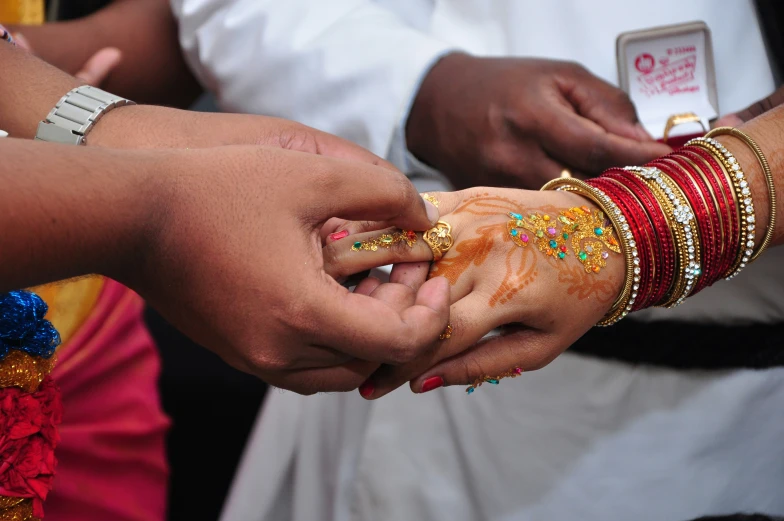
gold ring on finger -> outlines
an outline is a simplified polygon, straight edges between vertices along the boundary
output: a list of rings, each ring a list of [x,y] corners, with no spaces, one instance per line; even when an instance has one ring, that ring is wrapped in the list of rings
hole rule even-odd
[[[434,262],[439,261],[443,256],[453,245],[453,238],[451,234],[451,225],[443,221],[438,221],[436,226],[426,231],[423,236],[423,239],[428,245],[433,252]]]

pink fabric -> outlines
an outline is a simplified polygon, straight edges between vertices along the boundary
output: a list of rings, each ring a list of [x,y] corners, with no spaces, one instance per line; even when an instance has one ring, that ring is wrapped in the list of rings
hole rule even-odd
[[[143,324],[143,302],[137,295],[118,283],[107,280],[93,312],[77,333],[58,353],[58,363],[52,375],[61,387],[64,413],[61,429],[61,442],[56,451],[59,463],[52,491],[45,505],[46,521],[161,521],[165,519],[168,473],[164,444],[169,422],[161,408],[157,383],[160,371],[160,360],[152,339]]]

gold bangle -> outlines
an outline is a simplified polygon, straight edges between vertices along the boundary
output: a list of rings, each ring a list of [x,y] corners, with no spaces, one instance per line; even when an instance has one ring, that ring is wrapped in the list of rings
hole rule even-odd
[[[627,315],[631,310],[636,298],[636,292],[633,293],[633,286],[639,284],[641,271],[639,266],[635,266],[633,260],[637,255],[636,245],[630,245],[633,238],[625,217],[617,206],[603,191],[575,178],[557,178],[546,183],[540,190],[545,191],[557,190],[575,192],[590,200],[599,206],[612,223],[619,240],[626,262],[626,270],[623,288],[613,305],[604,318],[598,322],[596,326],[607,326],[615,324]]]
[[[768,224],[763,240],[756,252],[750,256],[749,263],[755,261],[769,245],[772,240],[774,234],[776,222],[776,193],[774,179],[772,172],[766,157],[759,146],[748,134],[738,129],[730,127],[719,127],[709,132],[706,136],[709,138],[720,135],[730,135],[744,142],[754,153],[763,170],[768,189],[768,197],[770,208],[770,212]]]
[[[701,274],[701,266],[700,262],[701,248],[699,232],[692,207],[688,199],[676,182],[669,176],[658,168],[652,167],[626,167],[625,170],[633,173],[642,179],[650,188],[652,193],[663,209],[668,209],[664,213],[671,231],[676,239],[677,260],[677,275],[673,289],[660,306],[670,308],[680,305],[693,291],[697,279]]]
[[[740,165],[732,154],[720,143],[712,138],[697,138],[688,142],[686,146],[697,145],[710,152],[719,162],[723,169],[723,173],[729,178],[733,187],[733,196],[739,218],[739,227],[740,239],[738,252],[732,266],[723,276],[727,281],[737,276],[748,263],[753,253],[754,239],[756,229],[753,199],[750,188]]]

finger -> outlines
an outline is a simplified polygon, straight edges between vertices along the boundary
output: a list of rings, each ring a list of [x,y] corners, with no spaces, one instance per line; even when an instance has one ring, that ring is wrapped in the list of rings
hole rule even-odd
[[[441,380],[444,386],[455,385],[469,385],[488,378],[495,379],[500,376],[515,374],[518,367],[523,373],[539,369],[547,365],[566,349],[569,345],[562,345],[553,337],[536,330],[520,327],[514,327],[504,331],[498,336],[488,338],[465,352],[444,361],[427,370],[411,381],[410,388],[415,392],[422,392],[425,382]]]
[[[744,122],[748,121],[784,103],[784,88],[780,88],[769,96],[736,113],[737,118]],[[735,123],[727,126],[736,126],[740,123]]]
[[[478,293],[472,293],[452,305],[450,313],[450,323],[452,330],[450,338],[439,341],[436,349],[415,360],[411,363],[398,367],[381,367],[371,378],[374,388],[372,396],[366,398],[377,399],[415,378],[435,365],[456,355],[473,346],[492,330],[510,321],[511,316],[504,313],[499,313],[488,306],[486,297]]]
[[[393,223],[389,221],[375,221],[371,220],[353,221],[334,218],[327,221],[322,228],[321,232],[323,244],[358,234],[373,231],[383,230],[392,227]],[[460,192],[437,192],[422,194],[421,195],[435,200],[438,205],[439,213],[444,216],[455,209],[463,199],[467,191]]]
[[[301,394],[310,395],[320,392],[347,392],[357,389],[380,365],[356,359],[341,365],[325,368],[311,368],[260,375],[262,379],[271,385]]]
[[[372,297],[386,303],[398,312],[402,312],[413,305],[416,300],[416,291],[405,285],[391,282],[382,284],[376,287],[371,294]]]
[[[408,262],[430,261],[434,258],[432,251],[420,234],[413,235],[415,241],[409,246],[407,233],[394,228],[380,231],[356,234],[351,236],[351,240],[341,240],[330,243],[322,249],[325,273],[338,280],[358,272],[386,265]],[[377,251],[361,250],[363,244],[379,242],[382,237],[389,237],[393,241],[387,246],[377,245]]]
[[[380,280],[374,277],[367,277],[358,283],[354,289],[354,293],[362,295],[370,296],[375,289],[382,284]]]
[[[557,132],[543,132],[543,145],[548,154],[587,174],[595,174],[610,167],[643,164],[655,158],[668,154],[672,150],[667,146],[657,142],[641,142],[609,133],[599,125],[565,108],[558,108],[554,117],[561,122]]]
[[[27,38],[21,33],[12,33],[12,38],[13,38],[17,46],[32,53],[32,47]]]
[[[399,172],[399,169],[389,162],[374,154],[368,150],[350,141],[328,133],[319,131],[315,131],[315,135],[318,154],[352,161],[356,161],[371,164],[395,172]]]
[[[637,141],[646,142],[654,141],[640,124],[637,112],[629,96],[622,90],[593,75],[589,71],[585,71],[582,81],[575,82],[570,90],[567,85],[562,90],[567,99],[577,110],[578,114],[594,122],[608,132]]]
[[[301,191],[299,203],[308,210],[307,217],[320,224],[333,217],[351,220],[382,220],[404,229],[425,230],[435,225],[439,216],[438,208],[421,198],[413,185],[403,174],[372,165],[349,161],[332,159],[315,162],[309,159],[314,168],[310,173],[309,185],[318,186],[318,190]],[[325,194],[340,194],[326,198]]]
[[[313,335],[319,345],[326,345],[360,359],[396,365],[408,362],[432,348],[448,322],[449,312],[449,287],[447,281],[439,277],[426,282],[416,294],[415,304],[400,312],[385,302],[364,295],[342,291],[330,299],[328,290],[314,292],[314,306],[309,306],[309,314],[312,318]]]
[[[427,279],[430,268],[430,262],[415,262],[413,263],[403,263],[394,265],[390,275],[389,282],[406,285],[417,292],[421,286]]]
[[[741,125],[745,121],[735,114],[728,114],[717,120],[713,124],[714,128],[719,127],[735,127]]]
[[[116,68],[122,59],[122,53],[118,48],[109,47],[100,50],[93,55],[75,75],[89,85],[100,86],[115,67]]]

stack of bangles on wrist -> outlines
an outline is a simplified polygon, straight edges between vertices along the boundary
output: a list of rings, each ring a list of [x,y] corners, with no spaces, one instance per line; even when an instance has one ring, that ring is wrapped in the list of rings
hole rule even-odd
[[[609,218],[619,238],[626,263],[624,286],[610,310],[597,325],[604,326],[614,324],[631,312],[652,306],[673,307],[722,278],[731,279],[761,254],[770,243],[776,222],[776,197],[772,174],[765,156],[751,137],[736,129],[723,127],[714,130],[705,137],[691,140],[685,147],[641,167],[612,168],[596,178],[586,181],[565,177],[548,182],[541,190],[560,190],[574,192],[596,203]],[[755,201],[742,167],[730,151],[712,137],[723,134],[735,136],[753,151],[764,173],[768,189],[768,201]],[[763,236],[758,235],[755,205],[770,205],[770,218]],[[754,248],[758,238],[762,241]]]

